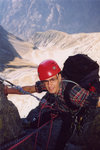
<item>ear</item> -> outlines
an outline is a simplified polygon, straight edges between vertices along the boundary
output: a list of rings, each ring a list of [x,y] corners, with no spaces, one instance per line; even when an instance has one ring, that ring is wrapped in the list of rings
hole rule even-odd
[[[60,73],[58,76],[59,81],[61,81],[61,77],[62,78]]]

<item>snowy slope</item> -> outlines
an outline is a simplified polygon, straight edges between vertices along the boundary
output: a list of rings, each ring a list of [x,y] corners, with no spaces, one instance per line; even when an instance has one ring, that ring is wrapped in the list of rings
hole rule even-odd
[[[3,62],[2,60],[0,65],[4,65],[4,70],[1,70],[0,75],[4,77],[13,83],[17,85],[23,86],[26,85],[33,85],[38,79],[37,71],[37,67],[40,62],[45,59],[53,59],[57,61],[62,69],[64,61],[68,58],[68,56],[80,53],[88,54],[89,56],[100,64],[100,33],[96,33],[84,34],[86,33],[80,34],[74,34],[70,35],[63,32],[59,32],[54,30],[41,33],[35,33],[31,40],[30,39],[30,43],[23,41],[5,31],[5,33],[2,28],[0,31],[2,34],[0,41],[4,40],[3,41],[4,45],[0,44],[0,56],[4,56]],[[14,102],[18,109],[21,117],[26,117],[29,112],[32,109],[38,105],[38,101],[34,98],[30,96],[12,95],[8,95],[9,99]],[[38,94],[34,93],[41,98],[42,97],[44,93],[42,94]],[[13,55],[13,59],[9,60],[8,59],[10,55]],[[2,48],[5,52],[6,53],[2,53]],[[11,47],[9,49],[9,45],[10,43]]]

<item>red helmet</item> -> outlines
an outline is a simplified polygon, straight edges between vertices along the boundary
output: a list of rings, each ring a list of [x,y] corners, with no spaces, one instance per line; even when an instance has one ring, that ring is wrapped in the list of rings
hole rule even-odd
[[[38,73],[40,80],[45,80],[59,73],[61,70],[57,63],[53,60],[46,60],[42,62],[41,62],[38,68]]]

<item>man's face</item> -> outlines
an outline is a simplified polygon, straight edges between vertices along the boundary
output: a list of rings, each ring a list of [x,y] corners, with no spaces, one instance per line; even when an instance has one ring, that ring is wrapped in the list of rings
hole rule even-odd
[[[44,82],[45,85],[47,90],[48,90],[49,93],[53,94],[57,94],[59,90],[60,86],[61,78],[61,74],[58,75],[58,74],[54,76],[50,78],[49,78],[46,80]]]

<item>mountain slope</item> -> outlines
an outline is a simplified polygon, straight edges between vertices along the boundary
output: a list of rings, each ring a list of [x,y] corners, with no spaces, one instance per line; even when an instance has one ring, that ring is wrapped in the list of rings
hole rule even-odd
[[[0,23],[6,30],[23,39],[30,39],[31,36],[36,32],[41,32],[53,29],[53,30],[57,30],[69,33],[90,32],[99,32],[100,30],[100,24],[99,26],[100,18],[99,16],[100,12],[100,1],[98,0],[48,0],[41,0],[43,1],[37,0],[9,0],[3,1],[5,0],[0,0]]]
[[[44,32],[35,33],[30,42],[32,43],[26,42],[24,41],[5,31],[4,31],[2,27],[1,26],[0,34],[1,35],[0,41],[4,41],[0,43],[0,56],[4,55],[3,56],[3,59],[0,59],[0,77],[2,76],[6,78],[8,80],[17,85],[23,86],[28,85],[33,85],[38,79],[37,67],[40,62],[46,59],[53,59],[57,61],[61,68],[63,67],[63,64],[66,59],[70,56],[79,53],[81,53],[89,55],[89,56],[100,64],[100,33],[96,33],[84,34],[86,33],[80,34],[74,34],[70,35],[63,32],[52,30],[51,30]],[[8,98],[15,104],[19,111],[21,117],[26,117],[29,112],[32,109],[38,105],[38,101],[34,98],[31,96],[12,95],[8,95]],[[37,96],[41,98],[44,94],[44,93],[40,94],[36,94]],[[1,69],[1,66],[3,66],[3,69]],[[10,55],[12,56],[14,57],[10,57]],[[2,51],[3,48],[3,53]],[[11,58],[13,59],[8,59]]]
[[[0,38],[1,36],[0,41],[0,63],[8,63],[6,62],[10,61],[14,59],[14,57],[17,57],[22,58],[20,56],[16,51],[9,41],[8,39],[8,35],[9,35],[0,25]],[[6,61],[5,59],[6,56]]]
[[[50,31],[42,32],[38,32],[33,35],[31,41],[34,44],[35,48],[39,49],[38,52],[36,51],[33,52],[35,57],[35,54],[37,58],[36,62],[38,59],[42,61],[42,60],[46,58],[42,56],[47,56],[47,58],[52,58],[53,55],[53,58],[62,64],[67,57],[72,54],[83,53],[87,54],[92,58],[100,63],[100,40],[100,33],[91,33],[85,34],[87,33],[75,34],[68,34],[63,32],[52,30],[48,30]],[[61,59],[60,57],[61,55]]]
[[[0,71],[1,70],[3,69],[3,65],[5,65],[9,63],[9,62],[14,60],[15,58],[19,58],[20,61],[21,59],[25,58],[25,53],[26,55],[26,52],[28,57],[28,54],[29,54],[30,57],[31,55],[29,53],[33,53],[32,52],[33,48],[32,49],[33,45],[30,43],[24,42],[24,41],[18,38],[4,30],[2,26],[0,26],[0,63],[2,67],[0,67]],[[26,58],[27,59],[29,58]]]

